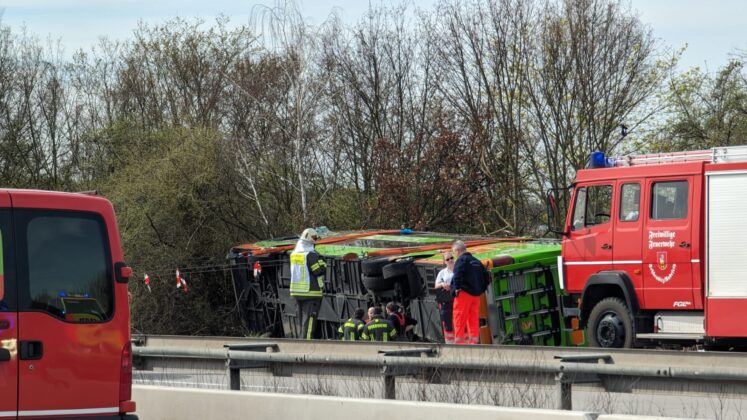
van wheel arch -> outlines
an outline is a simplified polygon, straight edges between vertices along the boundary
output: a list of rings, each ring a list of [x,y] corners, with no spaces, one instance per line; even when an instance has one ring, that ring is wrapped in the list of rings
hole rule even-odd
[[[586,283],[581,296],[581,327],[585,328],[592,310],[599,302],[607,298],[618,298],[625,304],[634,318],[639,313],[640,309],[632,282],[626,272],[622,271],[605,271],[594,274],[590,277]]]

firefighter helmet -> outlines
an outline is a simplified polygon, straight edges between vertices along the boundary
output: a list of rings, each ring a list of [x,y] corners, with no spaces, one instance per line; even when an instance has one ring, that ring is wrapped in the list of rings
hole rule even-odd
[[[311,228],[306,228],[301,235],[300,239],[308,242],[312,242],[318,241],[319,237],[315,229]]]

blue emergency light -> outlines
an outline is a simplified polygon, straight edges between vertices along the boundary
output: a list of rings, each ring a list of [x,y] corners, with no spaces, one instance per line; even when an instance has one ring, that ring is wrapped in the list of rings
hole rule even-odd
[[[615,167],[617,158],[611,157],[607,158],[604,153],[605,152],[595,151],[590,154],[588,163],[587,164],[587,168],[594,169],[600,168]]]
[[[588,163],[587,168],[595,169],[598,168],[602,168],[606,167],[606,159],[604,153],[599,151],[595,151],[590,154]]]

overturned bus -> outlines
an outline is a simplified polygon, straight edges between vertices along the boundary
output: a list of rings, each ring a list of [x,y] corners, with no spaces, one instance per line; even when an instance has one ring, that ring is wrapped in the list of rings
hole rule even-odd
[[[559,243],[554,241],[416,232],[404,229],[398,230],[329,233],[316,243],[316,250],[327,264],[323,301],[319,313],[321,336],[327,339],[336,339],[339,325],[351,316],[355,310],[394,301],[399,302],[408,316],[417,321],[415,328],[416,339],[433,342],[444,342],[434,284],[438,273],[443,268],[442,253],[450,249],[455,239],[464,241],[470,253],[483,262],[493,276],[492,286],[484,293],[480,313],[480,340],[482,344],[578,345],[583,343],[583,333],[578,330],[578,310],[565,298],[557,271],[557,258],[560,253]],[[300,338],[296,302],[290,295],[290,256],[298,237],[286,237],[234,246],[228,254],[233,279],[237,292],[237,302],[246,328],[253,333],[277,337]]]

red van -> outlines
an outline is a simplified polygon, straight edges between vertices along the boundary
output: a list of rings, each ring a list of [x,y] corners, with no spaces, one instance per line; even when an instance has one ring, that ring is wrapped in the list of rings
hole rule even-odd
[[[0,190],[0,418],[26,418],[87,417],[101,419],[134,419],[135,404],[131,399],[132,367],[127,282],[132,270],[125,265],[113,208],[108,200],[94,195],[23,190]]]

